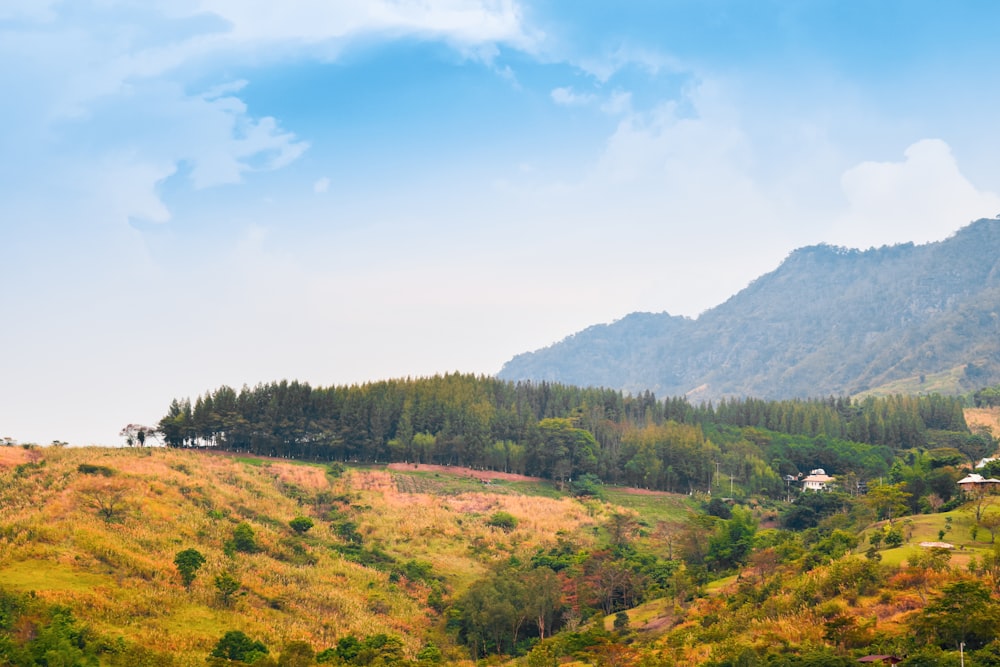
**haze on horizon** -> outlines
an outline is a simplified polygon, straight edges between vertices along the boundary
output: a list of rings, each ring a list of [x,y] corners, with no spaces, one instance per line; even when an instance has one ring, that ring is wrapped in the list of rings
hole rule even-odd
[[[278,5],[258,0],[10,0],[0,3],[0,184],[0,245],[4,250],[0,376],[0,434],[20,441],[119,444],[123,424],[157,422],[172,398],[286,378],[323,386],[456,371],[494,374],[513,355],[549,344],[583,328],[641,310],[695,316],[737,292],[797,247],[823,242],[853,247],[941,240],[974,219],[1000,213],[1000,137],[994,119],[1000,96],[1000,7],[990,2],[702,2],[562,3],[526,0],[296,0]]]

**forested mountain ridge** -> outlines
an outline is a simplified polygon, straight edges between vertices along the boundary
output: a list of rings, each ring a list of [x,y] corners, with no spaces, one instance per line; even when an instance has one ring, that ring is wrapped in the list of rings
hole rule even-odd
[[[943,241],[924,245],[905,244],[861,251],[820,244],[796,250],[774,271],[762,276],[732,298],[694,319],[661,314],[635,313],[611,324],[592,326],[549,347],[517,356],[505,364],[497,377],[509,380],[529,379],[618,388],[632,392],[650,390],[662,396],[685,395],[704,400],[728,396],[779,398],[855,394],[895,381],[953,372],[952,385],[934,390],[966,391],[1000,381],[1000,220],[981,219]]]

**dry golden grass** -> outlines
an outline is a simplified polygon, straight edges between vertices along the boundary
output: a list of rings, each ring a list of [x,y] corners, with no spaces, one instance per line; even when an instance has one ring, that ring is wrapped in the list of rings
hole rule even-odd
[[[964,411],[966,421],[970,428],[983,427],[988,428],[993,437],[1000,436],[1000,407],[991,407],[989,408],[966,408]]]
[[[29,461],[30,450],[19,447],[4,446],[0,448],[0,469],[13,467]]]
[[[193,451],[158,449],[0,448],[0,586],[36,593],[43,600],[67,606],[97,632],[176,656],[179,664],[202,665],[209,650],[228,629],[241,629],[276,650],[290,640],[304,640],[320,651],[348,633],[363,636],[382,632],[400,635],[411,657],[429,637],[439,637],[444,623],[426,605],[430,588],[422,583],[390,582],[389,573],[345,560],[335,548],[344,544],[328,514],[331,506],[312,503],[318,494],[349,499],[349,504],[337,503],[335,519],[355,522],[366,547],[381,549],[402,563],[412,559],[428,561],[455,597],[496,562],[517,556],[523,559],[567,534],[584,549],[595,542],[595,527],[617,508],[570,499],[524,495],[511,487],[494,490],[466,480],[459,484],[399,484],[400,473],[377,469],[350,469],[339,480],[327,476],[325,467],[277,461],[250,461]],[[190,590],[184,589],[172,560],[178,551],[194,547],[207,557]],[[227,553],[226,545],[240,521],[253,527],[260,550],[256,554]],[[227,571],[243,584],[228,608],[218,600],[213,579]],[[519,525],[509,533],[486,525],[491,514],[501,510],[516,517]],[[287,521],[302,514],[314,517],[314,527],[305,535],[295,535]],[[81,463],[109,470],[110,476],[80,470]],[[112,503],[110,521],[98,512]],[[446,488],[446,492],[413,491]]]
[[[202,664],[209,649],[227,629],[242,629],[276,649],[289,640],[302,639],[321,650],[348,632],[362,636],[379,632],[399,633],[411,653],[417,651],[431,625],[425,605],[426,591],[390,585],[387,574],[346,561],[331,549],[340,541],[320,518],[306,537],[295,536],[286,522],[310,509],[282,492],[291,484],[309,491],[333,490],[323,468],[280,464],[249,466],[236,460],[171,450],[43,449],[36,466],[17,473],[11,468],[0,468],[0,507],[4,507],[0,535],[0,586],[36,592],[42,599],[68,606],[97,631],[157,650],[176,653],[183,664]],[[172,561],[175,553],[192,546],[208,558],[189,592],[183,588]],[[262,553],[227,556],[223,548],[240,520],[252,524]],[[230,609],[218,603],[213,578],[224,571],[232,572],[244,585]],[[120,503],[110,523],[99,516],[96,505],[120,495]],[[315,565],[296,565],[289,549],[298,542],[315,560]],[[80,463],[107,467],[115,473],[110,477],[78,472]],[[3,448],[4,461],[29,462],[20,448]],[[371,591],[377,591],[381,602],[377,609],[370,603]]]
[[[416,559],[430,562],[437,573],[445,575],[455,594],[459,594],[476,579],[483,575],[490,564],[513,554],[527,556],[539,548],[554,545],[559,531],[581,534],[584,528],[595,525],[595,521],[578,501],[508,494],[494,494],[478,491],[453,495],[437,495],[401,491],[392,473],[378,470],[355,470],[345,477],[344,483],[358,498],[357,506],[374,508],[361,512],[361,532],[390,553],[396,554],[403,560]],[[491,514],[498,511],[508,512],[519,520],[518,527],[509,533],[485,525]]]
[[[313,492],[328,489],[330,485],[324,470],[320,467],[286,463],[270,463],[269,468],[274,475],[282,481]]]

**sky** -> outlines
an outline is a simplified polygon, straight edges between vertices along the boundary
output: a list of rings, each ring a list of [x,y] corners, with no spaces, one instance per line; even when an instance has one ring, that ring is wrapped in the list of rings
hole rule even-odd
[[[156,424],[172,401],[220,387],[293,379],[326,386],[449,372],[495,373],[514,355],[551,344],[587,326],[645,310],[693,317],[721,303],[802,246],[823,243],[858,248],[944,239],[971,221],[1000,214],[1000,39],[1000,3],[984,1],[864,0],[573,0],[0,0],[0,313],[0,435],[22,442],[121,445],[120,429],[128,423]]]

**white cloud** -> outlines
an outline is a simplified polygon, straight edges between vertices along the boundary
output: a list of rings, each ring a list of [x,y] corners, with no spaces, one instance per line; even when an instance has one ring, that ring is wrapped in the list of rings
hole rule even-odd
[[[978,190],[961,172],[947,143],[938,139],[925,139],[907,147],[902,162],[864,162],[846,171],[841,178],[841,185],[848,202],[848,211],[834,223],[830,243],[862,248],[910,241],[919,243],[940,240],[951,234],[959,226],[971,220],[994,215],[1000,208],[1000,197],[996,193]]]
[[[281,4],[256,0],[197,0],[144,4],[124,14],[98,0],[73,5],[73,20],[63,18],[65,5],[43,0],[9,1],[0,6],[0,19],[32,19],[30,27],[0,24],[0,56],[19,67],[0,68],[0,84],[18,106],[0,110],[0,125],[19,126],[21,137],[0,135],[0,148],[20,152],[36,149],[32,142],[46,141],[45,150],[57,149],[63,156],[74,154],[78,136],[100,137],[98,153],[81,156],[76,173],[62,173],[60,178],[120,183],[120,190],[108,202],[110,213],[159,221],[170,217],[162,202],[156,203],[157,184],[180,163],[188,163],[191,180],[196,189],[239,182],[247,172],[282,168],[296,160],[309,146],[273,118],[253,116],[239,96],[245,81],[185,83],[185,76],[211,71],[207,64],[253,53],[254,59],[286,58],[291,50],[311,49],[310,56],[337,54],[349,39],[368,36],[394,38],[405,35],[444,40],[466,56],[488,61],[495,56],[497,43],[527,45],[532,42],[523,29],[520,8],[513,0],[446,0],[430,3],[414,0],[349,1],[303,0]],[[124,153],[136,167],[126,178],[116,166]],[[215,24],[203,22],[192,32],[189,19],[214,16],[222,20]],[[92,172],[104,166],[110,170],[102,177]],[[43,181],[52,175],[43,171],[35,179]],[[509,68],[500,70],[500,75],[513,76]],[[37,163],[44,166],[44,156],[37,155]]]
[[[92,191],[99,200],[99,205],[115,219],[123,221],[131,218],[160,223],[167,222],[170,218],[170,213],[156,192],[156,186],[176,171],[174,165],[169,163],[154,164],[142,161],[133,155],[117,155],[108,157],[99,168],[93,172],[96,181],[92,184]]]
[[[750,148],[734,110],[728,104],[714,83],[704,81],[686,90],[684,99],[668,101],[647,112],[630,112],[621,120],[615,132],[610,138],[600,166],[599,177],[612,182],[636,181],[649,179],[664,180],[673,188],[684,182],[683,190],[727,189],[742,179],[736,175],[746,172],[750,158]]]
[[[557,87],[550,92],[551,99],[558,105],[570,107],[579,107],[597,105],[601,112],[614,116],[632,113],[632,94],[626,91],[616,90],[605,98],[592,93],[578,93],[571,87]]]
[[[199,9],[218,15],[231,24],[228,38],[238,42],[269,42],[292,41],[316,43],[368,33],[423,34],[444,37],[465,46],[502,42],[525,46],[531,41],[522,28],[521,11],[513,0],[440,0],[433,2],[414,0],[361,0],[334,2],[323,0],[300,0],[290,3],[274,3],[267,0],[203,0]]]
[[[23,20],[43,22],[54,20],[56,15],[52,7],[58,0],[4,0],[0,5],[0,21],[11,20]]]
[[[330,178],[326,177],[321,177],[314,183],[313,188],[314,193],[320,194],[328,192],[331,182]]]
[[[631,93],[622,91],[614,91],[611,95],[601,106],[602,111],[610,115],[618,115],[631,112],[632,108],[632,97]]]
[[[570,87],[558,87],[551,91],[550,96],[555,103],[566,106],[581,106],[589,104],[595,100],[595,96],[591,94],[583,94],[577,93]]]
[[[602,52],[597,58],[591,55],[583,57],[570,59],[582,70],[593,76],[602,83],[607,81],[615,74],[624,68],[630,66],[637,66],[651,74],[655,75],[661,72],[690,73],[691,68],[674,57],[659,51],[623,44],[610,51]]]

